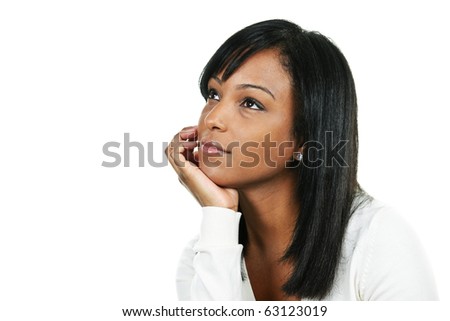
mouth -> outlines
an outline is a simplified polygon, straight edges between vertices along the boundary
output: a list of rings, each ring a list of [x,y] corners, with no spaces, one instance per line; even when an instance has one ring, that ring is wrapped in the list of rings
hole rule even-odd
[[[231,152],[229,152],[223,148],[221,144],[215,141],[201,141],[199,145],[199,149],[203,152],[203,154],[210,156],[221,156],[225,154],[229,154]]]

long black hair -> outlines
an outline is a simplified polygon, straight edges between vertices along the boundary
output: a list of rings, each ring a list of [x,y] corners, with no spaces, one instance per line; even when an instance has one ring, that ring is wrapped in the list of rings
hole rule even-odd
[[[268,20],[248,26],[234,34],[217,50],[204,69],[199,82],[202,95],[207,100],[209,79],[223,72],[222,79],[226,80],[250,57],[256,53],[266,49],[277,49],[280,53],[280,61],[290,74],[295,103],[293,134],[296,140],[303,149],[304,159],[294,172],[298,175],[297,194],[300,205],[300,210],[291,242],[282,259],[291,262],[294,266],[293,271],[283,287],[284,293],[302,298],[323,299],[331,290],[340,260],[345,231],[352,213],[356,208],[354,202],[361,190],[357,182],[357,164],[358,142],[357,119],[357,102],[354,82],[350,68],[343,54],[329,39],[317,32],[306,31],[294,23],[284,20]],[[240,242],[246,246],[245,212],[240,227]]]

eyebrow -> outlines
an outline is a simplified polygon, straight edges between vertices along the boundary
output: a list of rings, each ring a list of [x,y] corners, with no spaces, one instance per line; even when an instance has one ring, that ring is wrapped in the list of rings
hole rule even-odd
[[[251,84],[241,84],[236,87],[239,89],[245,89],[249,88],[262,90],[263,91],[268,94],[275,100],[277,100],[276,99],[272,92],[267,88],[262,86]],[[220,78],[216,77],[218,76],[213,76],[212,78],[217,81],[221,86],[223,82]]]

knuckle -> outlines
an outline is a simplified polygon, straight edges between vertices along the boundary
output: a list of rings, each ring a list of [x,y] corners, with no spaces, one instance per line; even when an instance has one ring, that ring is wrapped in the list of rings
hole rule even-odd
[[[183,185],[187,184],[186,183],[185,178],[185,174],[181,172],[180,171],[178,178],[179,182]]]

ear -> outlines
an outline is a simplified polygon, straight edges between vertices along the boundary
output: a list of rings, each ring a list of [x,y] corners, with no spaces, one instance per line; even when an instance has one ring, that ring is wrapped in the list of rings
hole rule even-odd
[[[298,148],[296,152],[293,153],[293,158],[298,161],[301,161],[303,158],[303,153],[304,147],[302,146]]]

